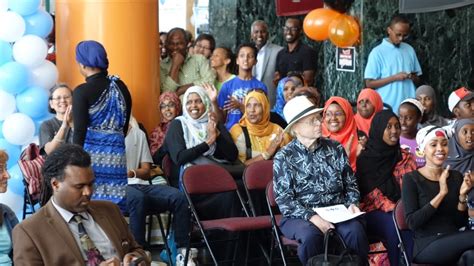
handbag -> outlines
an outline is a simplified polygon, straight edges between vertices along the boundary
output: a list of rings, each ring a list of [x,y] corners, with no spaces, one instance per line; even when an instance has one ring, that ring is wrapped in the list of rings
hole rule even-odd
[[[28,186],[28,192],[33,200],[38,200],[41,192],[41,186],[43,178],[41,173],[45,160],[40,154],[40,150],[38,146],[34,143],[30,143],[28,147],[21,153],[20,158],[18,162],[19,166],[24,178],[24,180]]]
[[[324,240],[324,254],[321,254],[314,256],[308,260],[307,265],[310,266],[357,266],[361,265],[361,260],[359,256],[350,252],[341,236],[334,229],[330,229],[325,233]],[[334,254],[328,254],[329,240],[330,238],[337,239],[339,243],[343,250],[338,255]]]

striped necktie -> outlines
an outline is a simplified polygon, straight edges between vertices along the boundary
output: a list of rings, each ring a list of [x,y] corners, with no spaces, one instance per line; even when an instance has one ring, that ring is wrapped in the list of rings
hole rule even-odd
[[[82,216],[78,214],[77,214],[73,216],[73,219],[77,222],[78,228],[79,237],[82,248],[86,254],[87,258],[87,266],[96,266],[98,265],[105,260],[98,249],[97,249],[95,245],[88,235],[82,222]]]

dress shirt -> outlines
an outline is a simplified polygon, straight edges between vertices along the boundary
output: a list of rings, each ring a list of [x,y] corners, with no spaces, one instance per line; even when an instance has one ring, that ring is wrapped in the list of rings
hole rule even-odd
[[[82,216],[83,220],[82,222],[88,235],[102,255],[106,260],[114,256],[120,259],[115,249],[107,236],[100,226],[100,225],[96,223],[91,215],[87,212],[77,213]],[[56,204],[53,196],[52,203],[53,205],[67,224],[73,235],[85,261],[87,261],[87,257],[85,252],[82,247],[79,237],[78,226],[73,217],[75,214],[61,207]]]

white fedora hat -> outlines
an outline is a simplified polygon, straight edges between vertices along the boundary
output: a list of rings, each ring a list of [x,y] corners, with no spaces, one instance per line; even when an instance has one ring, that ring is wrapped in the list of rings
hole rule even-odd
[[[283,111],[284,117],[288,124],[284,131],[289,131],[292,126],[299,120],[311,114],[323,111],[323,108],[317,108],[307,97],[303,95],[304,96],[298,96],[293,98],[285,104]]]

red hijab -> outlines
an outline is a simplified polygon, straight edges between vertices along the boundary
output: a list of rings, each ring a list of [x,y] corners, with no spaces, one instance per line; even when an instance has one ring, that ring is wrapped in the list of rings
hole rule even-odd
[[[340,106],[345,114],[346,118],[345,124],[342,129],[337,132],[332,133],[328,129],[325,122],[323,122],[322,127],[322,134],[323,136],[337,141],[342,144],[345,148],[349,143],[351,136],[353,136],[352,141],[349,157],[349,161],[352,169],[355,173],[356,169],[356,158],[357,148],[358,142],[357,129],[351,105],[347,100],[341,97],[334,96],[329,98],[324,106],[323,121],[325,121],[326,112],[328,108],[331,104],[336,103]]]
[[[361,90],[357,100],[357,105],[358,107],[360,101],[365,99],[369,101],[375,108],[373,114],[368,118],[364,118],[358,113],[354,116],[357,127],[359,130],[364,132],[367,136],[368,138],[370,127],[372,120],[376,113],[380,112],[383,108],[383,102],[379,94],[374,90],[369,88],[364,88],[366,89]]]

